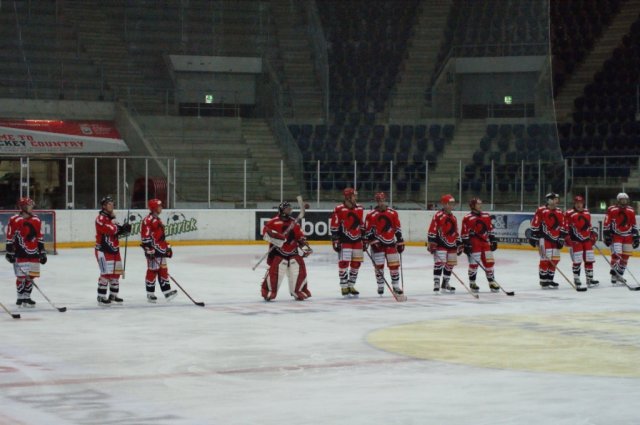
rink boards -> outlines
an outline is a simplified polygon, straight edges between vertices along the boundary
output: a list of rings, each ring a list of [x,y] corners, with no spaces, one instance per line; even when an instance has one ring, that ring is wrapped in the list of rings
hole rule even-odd
[[[261,240],[261,230],[265,222],[276,214],[273,210],[199,209],[176,209],[163,212],[161,217],[166,226],[167,239],[178,244],[215,244],[250,243]],[[93,210],[58,210],[54,214],[57,231],[57,243],[59,248],[78,247],[88,247],[94,244],[94,222],[97,212]],[[524,233],[529,226],[534,213],[514,212],[492,212],[495,232],[503,248],[529,248]],[[436,211],[414,210],[399,210],[404,239],[409,243],[422,244],[426,239],[427,227]],[[310,241],[317,241],[329,240],[329,218],[332,211],[324,210],[309,210],[301,222],[302,229]],[[133,210],[130,215],[132,233],[128,239],[128,243],[139,242],[140,223],[147,213],[146,210]],[[601,235],[604,214],[592,214],[593,225]],[[118,222],[124,222],[126,213],[118,211]],[[455,211],[459,224],[466,213]]]

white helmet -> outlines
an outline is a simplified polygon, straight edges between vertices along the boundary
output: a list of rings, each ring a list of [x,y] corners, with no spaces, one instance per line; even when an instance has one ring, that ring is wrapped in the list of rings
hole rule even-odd
[[[618,202],[624,199],[629,200],[629,196],[626,193],[622,192],[620,194],[619,192],[616,198]]]

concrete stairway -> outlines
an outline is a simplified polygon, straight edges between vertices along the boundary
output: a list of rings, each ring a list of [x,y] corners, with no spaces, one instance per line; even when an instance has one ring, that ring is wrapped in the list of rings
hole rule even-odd
[[[620,43],[623,37],[629,30],[631,25],[637,18],[640,11],[640,0],[630,0],[621,3],[621,7],[619,12],[612,20],[610,25],[604,30],[601,38],[597,40],[593,49],[586,57],[583,63],[579,64],[574,72],[569,78],[558,94],[555,101],[556,115],[557,122],[563,122],[570,121],[574,107],[573,103],[576,98],[582,95],[585,85],[589,84],[593,79],[594,74],[599,71],[604,62],[610,57],[615,49]]]
[[[92,3],[79,0],[69,0],[64,2],[65,12],[73,21],[78,31],[78,37],[88,53],[103,70],[105,79],[109,88],[114,92],[118,100],[130,103],[140,113],[160,113],[164,111],[164,95],[153,90],[146,78],[136,65],[128,52],[126,44],[119,33],[115,31],[109,16],[100,8],[96,7]]]
[[[423,0],[419,8],[419,14],[413,37],[409,40],[408,56],[404,61],[399,76],[399,80],[392,94],[388,108],[389,122],[412,123],[419,119],[423,116],[424,92],[430,82],[431,76],[437,63],[436,61],[451,5],[451,0]]]
[[[478,148],[479,141],[486,128],[486,123],[484,119],[479,120],[465,120],[457,123],[452,141],[447,145],[442,153],[435,169],[429,173],[429,199],[439,202],[440,196],[445,193],[450,193],[457,197],[460,165],[460,161],[462,161],[462,167],[471,162],[473,154]]]
[[[277,142],[267,122],[262,119],[243,119],[241,127],[242,136],[248,148],[255,165],[256,171],[260,176],[268,197],[267,199],[274,200],[280,200],[280,191],[281,159],[284,159],[282,151]],[[286,158],[283,162],[283,199],[291,201],[300,193],[300,186],[288,169]]]
[[[308,39],[302,7],[298,2],[287,0],[271,0],[271,9],[277,32],[279,46],[283,62],[284,74],[290,93],[295,119],[306,119],[323,117],[323,108],[322,95],[315,72],[310,43]]]

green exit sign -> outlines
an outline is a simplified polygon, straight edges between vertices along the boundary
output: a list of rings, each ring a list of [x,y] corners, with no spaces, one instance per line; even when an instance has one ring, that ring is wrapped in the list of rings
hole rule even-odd
[[[213,103],[214,98],[212,94],[208,94],[206,95],[205,96],[205,103],[209,104]]]
[[[504,96],[504,104],[511,105],[513,101],[512,98],[512,96]]]

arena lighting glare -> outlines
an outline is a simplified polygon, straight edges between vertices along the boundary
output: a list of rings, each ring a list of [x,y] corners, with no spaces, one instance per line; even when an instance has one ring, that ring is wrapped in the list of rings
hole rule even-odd
[[[208,104],[212,104],[214,98],[212,94],[206,94],[205,97],[205,103]]]
[[[512,103],[512,96],[504,96],[504,104],[511,105]]]

